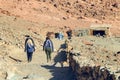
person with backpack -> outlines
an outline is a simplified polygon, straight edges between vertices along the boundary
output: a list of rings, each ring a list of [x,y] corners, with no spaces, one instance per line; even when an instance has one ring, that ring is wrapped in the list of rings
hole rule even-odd
[[[35,45],[33,39],[29,36],[28,35],[25,41],[25,50],[24,50],[27,54],[27,61],[30,62],[32,61],[32,56],[34,51],[35,53]]]
[[[47,59],[47,62],[51,61],[51,54],[54,50],[53,43],[51,39],[50,40],[50,36],[47,36],[45,41],[44,42],[43,47],[43,51],[45,51]]]

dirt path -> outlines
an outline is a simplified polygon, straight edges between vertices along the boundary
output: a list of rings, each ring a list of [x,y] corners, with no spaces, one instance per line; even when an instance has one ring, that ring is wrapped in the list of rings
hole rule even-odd
[[[40,46],[40,45],[36,47],[36,50],[34,54],[33,53],[33,58],[32,62],[28,63],[26,57],[26,53],[23,52],[23,49],[18,48],[14,47],[10,47],[6,46],[8,51],[10,52],[9,55],[10,56],[14,57],[14,58],[22,60],[22,62],[15,62],[15,61],[10,59],[6,57],[5,58],[1,58],[2,59],[0,65],[1,64],[2,65],[4,63],[8,65],[3,66],[3,68],[0,67],[0,70],[4,70],[8,72],[7,73],[8,77],[7,75],[7,80],[75,80],[73,77],[73,75],[71,71],[69,70],[68,65],[69,64],[64,64],[64,67],[62,68],[60,63],[58,62],[54,67],[53,65],[55,62],[56,55],[58,55],[57,51],[61,44],[63,44],[64,40],[61,41],[56,39],[53,39],[54,44],[55,48],[55,52],[53,53],[52,54],[52,62],[48,63],[47,64],[45,52],[42,50],[42,46]],[[119,46],[119,42],[117,45],[117,43],[112,41],[108,38],[102,39],[104,38],[97,38],[99,39],[95,39],[94,44],[95,45],[90,47],[94,48],[92,47],[99,45],[100,49],[103,48],[103,49],[105,48],[106,50],[110,50],[110,49],[114,51],[113,47],[114,48],[115,46],[115,50],[119,49],[120,47],[116,47]],[[71,42],[76,46],[74,47],[83,51],[86,51],[89,46],[85,46],[85,48],[83,48],[83,50],[79,47],[81,46],[82,48],[83,44],[82,43],[82,47],[81,44],[82,40],[86,40],[88,39],[93,41],[94,39],[90,37],[87,37],[83,39],[79,38],[74,38],[74,41]],[[110,52],[111,53],[106,52],[108,53],[105,52],[104,56],[106,56],[106,54],[113,54]],[[0,77],[0,80],[6,80],[6,79],[1,79]],[[94,55],[97,57],[102,56],[100,55],[98,56]],[[61,58],[59,55],[57,59],[60,58]],[[107,43],[106,40],[109,40]],[[4,59],[4,62],[2,62],[3,59]],[[120,41],[119,39],[116,41]],[[109,45],[109,49],[107,47]],[[96,49],[100,50],[98,48]],[[113,44],[115,45],[110,45]],[[98,52],[99,53],[101,50]],[[115,38],[114,40],[116,40]],[[79,40],[79,44],[78,42]],[[109,42],[110,44],[108,44]],[[102,58],[104,58],[103,56]],[[106,60],[105,58],[104,60]],[[99,41],[99,44],[98,43]],[[106,46],[106,49],[105,47]]]
[[[8,72],[8,75],[10,76],[6,77],[10,80],[22,80],[20,79],[25,80],[73,80],[73,75],[68,66],[68,64],[63,64],[66,66],[62,67],[61,66],[59,62],[54,66],[53,67],[54,61],[54,59],[57,54],[56,52],[52,53],[52,62],[47,63],[46,58],[45,52],[43,51],[42,50],[42,45],[39,50],[37,47],[35,54],[34,52],[32,62],[28,63],[27,64],[26,56],[25,52],[23,56],[23,53],[22,53],[18,55],[20,56],[22,54],[22,58],[18,58],[23,60],[21,61],[23,62],[13,64],[11,65],[7,65],[12,67],[12,68],[9,74]],[[58,46],[64,41],[54,41],[55,43],[59,42],[59,45],[56,45],[56,48],[60,47]],[[14,74],[14,76],[12,75],[10,74]],[[14,67],[16,68],[13,69],[13,67]]]
[[[26,66],[26,67],[24,71],[26,72],[28,72],[26,71],[25,70],[29,69],[28,70],[29,73],[31,74],[32,73],[39,75],[45,80],[72,80],[72,75],[70,71],[69,72],[69,67],[67,66],[62,68],[60,64],[61,63],[57,63],[57,65],[55,66],[53,66],[54,62],[54,59],[51,63],[47,63],[46,60],[46,54],[45,56],[44,52],[43,52],[39,54],[36,53],[33,57],[33,61],[31,63],[27,63]]]

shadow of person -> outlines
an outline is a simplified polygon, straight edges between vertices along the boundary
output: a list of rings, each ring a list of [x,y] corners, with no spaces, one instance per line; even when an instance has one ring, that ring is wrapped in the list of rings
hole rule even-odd
[[[69,72],[69,67],[65,67],[61,68],[62,67],[57,67],[50,65],[42,65],[40,66],[46,69],[50,71],[49,72],[53,75],[52,76],[49,80],[74,80],[74,75],[70,70]],[[69,75],[69,76],[68,77],[68,75]]]
[[[61,67],[63,67],[63,63],[66,62],[67,62],[67,58],[66,49],[66,44],[64,43],[65,44],[61,44],[60,48],[58,49],[57,54],[54,58],[54,62],[53,66],[56,66],[57,63],[60,63]]]
[[[51,72],[53,77],[48,80],[75,80],[75,76],[71,69],[70,70],[69,66],[65,66],[62,64],[66,61],[67,63],[67,57],[66,48],[66,44],[61,44],[61,45],[58,51],[57,50],[57,54],[54,58],[54,64],[50,66],[51,65],[43,65],[41,66],[49,70],[50,74]],[[59,63],[61,65],[55,65]]]
[[[60,63],[61,65],[61,67],[63,67],[63,63],[66,61],[67,63],[67,56],[66,51],[62,50],[63,51],[58,52],[56,56],[54,58],[54,62],[53,66],[56,66],[57,63]]]

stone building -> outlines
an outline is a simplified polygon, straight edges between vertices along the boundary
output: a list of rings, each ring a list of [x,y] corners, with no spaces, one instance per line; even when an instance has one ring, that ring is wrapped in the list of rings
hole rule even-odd
[[[110,25],[106,24],[95,24],[90,26],[89,34],[95,36],[104,36],[106,37],[110,36]]]

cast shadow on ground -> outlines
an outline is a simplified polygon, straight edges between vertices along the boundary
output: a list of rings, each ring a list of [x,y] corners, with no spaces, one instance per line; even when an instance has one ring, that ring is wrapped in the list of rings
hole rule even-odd
[[[56,56],[54,58],[54,62],[53,66],[56,66],[56,64],[61,64],[61,67],[64,67],[63,63],[66,62],[67,62],[67,55],[65,51],[64,50],[59,52],[58,52]]]
[[[65,49],[65,44],[62,44],[59,49],[56,56],[54,58],[54,64],[52,65],[53,64],[49,65],[44,65],[40,66],[43,67],[49,70],[53,77],[50,79],[48,80],[75,80],[74,77],[74,75],[70,67],[69,69],[69,66],[65,66],[64,67],[63,62],[67,62],[67,55]],[[56,64],[60,64],[61,65],[56,65]]]
[[[69,68],[70,67],[58,67],[47,65],[42,65],[41,67],[45,68],[49,70],[53,77],[50,79],[48,80],[74,80],[74,76],[72,72]]]
[[[56,66],[57,63],[61,64],[61,67],[65,66],[62,64],[65,62],[67,62],[67,54],[65,50],[66,49],[65,44],[61,44],[60,48],[58,49],[57,54],[54,58],[54,62],[53,66]]]

